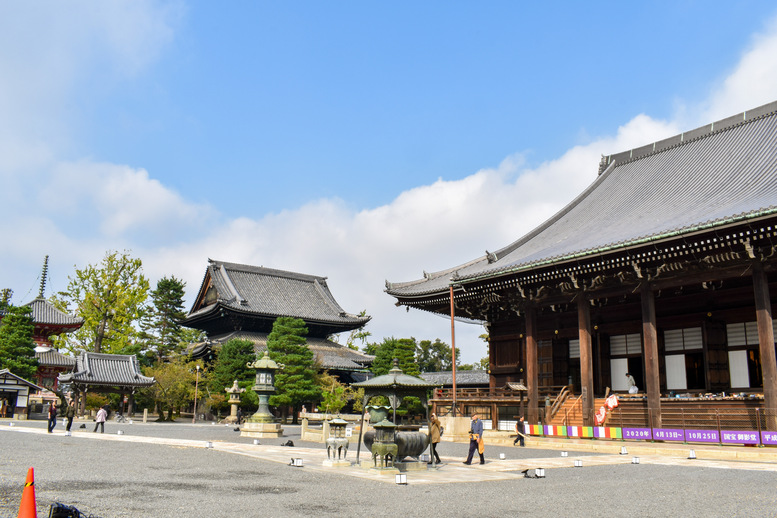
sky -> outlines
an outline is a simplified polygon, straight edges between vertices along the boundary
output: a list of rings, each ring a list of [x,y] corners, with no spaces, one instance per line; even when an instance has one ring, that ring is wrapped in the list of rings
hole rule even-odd
[[[187,282],[187,311],[201,284],[209,258],[325,276],[336,299],[347,312],[367,311],[372,342],[388,336],[451,341],[449,319],[397,306],[385,292],[385,281],[401,282],[461,264],[513,242],[561,209],[595,179],[600,157],[638,147],[777,100],[777,7],[766,1],[559,2],[315,2],[57,1],[19,2],[0,0],[0,244],[0,288],[14,289],[13,303],[22,304],[37,296],[44,256],[50,255],[46,295],[65,289],[76,269],[98,264],[109,250],[125,251],[140,259],[151,282],[172,275]],[[456,323],[456,344],[467,364],[487,355],[482,326]]]

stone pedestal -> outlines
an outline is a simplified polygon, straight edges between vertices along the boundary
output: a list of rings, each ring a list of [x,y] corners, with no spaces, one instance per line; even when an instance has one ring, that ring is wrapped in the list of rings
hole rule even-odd
[[[345,460],[324,460],[323,462],[323,466],[332,467],[349,467],[353,464],[349,461]]]
[[[395,467],[375,467],[372,460],[363,460],[357,465],[362,469],[372,472],[380,474],[391,475],[399,474],[400,470]]]
[[[263,422],[253,422],[249,420],[244,423],[241,427],[240,437],[265,438],[277,438],[282,436],[283,430],[279,423],[275,423],[271,422],[267,423]]]
[[[394,462],[394,467],[402,472],[413,471],[426,471],[428,467],[427,462],[413,461]]]

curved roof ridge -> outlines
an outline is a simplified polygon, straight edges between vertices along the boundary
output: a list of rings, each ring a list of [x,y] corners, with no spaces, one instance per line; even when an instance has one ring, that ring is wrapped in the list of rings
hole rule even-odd
[[[675,135],[646,145],[602,157],[608,166],[615,164],[622,165],[673,149],[677,147],[733,129],[738,126],[751,123],[762,118],[775,115],[777,111],[777,100],[752,109],[744,111],[708,124]]]
[[[264,275],[311,281],[318,279],[324,281],[328,278],[327,277],[296,272],[266,267],[237,263],[208,259],[210,264],[222,266],[228,270],[232,270],[241,271],[249,273],[259,273]]]
[[[388,292],[392,290],[412,286],[418,284],[423,284],[429,280],[438,278],[448,274],[456,273],[458,271],[474,265],[483,261],[487,261],[490,254],[487,254],[454,267],[434,272],[423,272],[424,274],[423,278],[417,280],[401,282],[391,282],[387,280],[385,282],[386,288],[384,291]]]

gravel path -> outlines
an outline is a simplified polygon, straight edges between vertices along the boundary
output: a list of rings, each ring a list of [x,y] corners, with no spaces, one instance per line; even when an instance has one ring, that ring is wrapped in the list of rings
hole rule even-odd
[[[16,516],[27,469],[34,466],[39,516],[47,516],[52,502],[62,502],[99,517],[243,517],[362,516],[488,517],[525,515],[607,517],[614,516],[649,517],[776,516],[777,498],[775,472],[642,464],[635,466],[628,464],[581,468],[546,469],[546,479],[524,479],[478,482],[478,469],[472,469],[471,482],[403,486],[299,468],[215,450],[130,442],[91,440],[80,430],[71,438],[60,434],[20,433],[0,429],[0,516]],[[251,444],[253,440],[239,437],[232,427],[189,424],[146,424],[120,425],[110,421],[106,427],[107,434],[123,429],[127,435],[241,443]],[[511,458],[557,457],[559,452],[524,448],[492,448],[487,455],[503,451]],[[443,443],[440,448],[444,460],[457,463],[466,452],[466,444]],[[288,438],[261,441],[265,444],[279,444],[290,438],[298,446],[321,448],[319,444],[300,442],[298,427],[285,427]],[[44,422],[29,422],[16,425],[46,429]]]

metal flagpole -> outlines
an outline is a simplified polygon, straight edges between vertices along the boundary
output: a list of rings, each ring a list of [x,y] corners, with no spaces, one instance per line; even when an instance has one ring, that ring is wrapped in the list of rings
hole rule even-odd
[[[453,284],[450,287],[450,303],[451,325],[452,358],[453,391],[452,416],[456,417],[456,362],[455,334],[454,315],[454,307]]]

